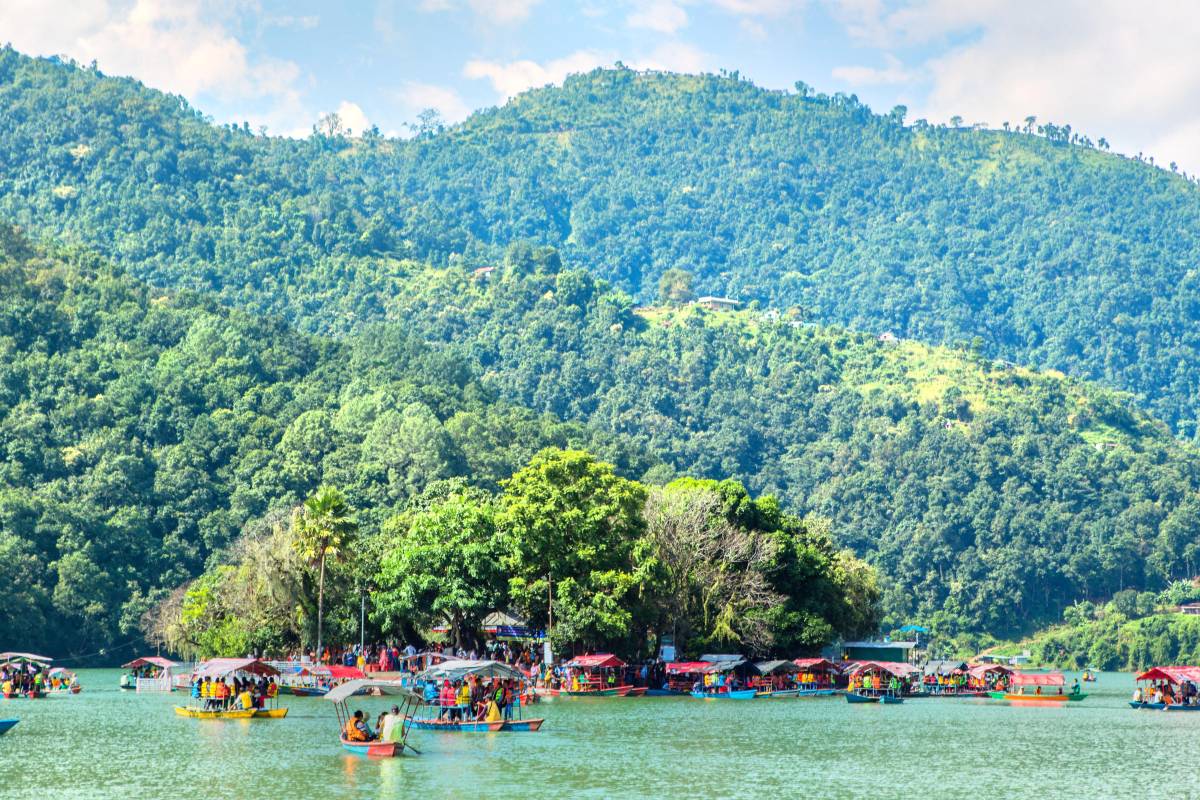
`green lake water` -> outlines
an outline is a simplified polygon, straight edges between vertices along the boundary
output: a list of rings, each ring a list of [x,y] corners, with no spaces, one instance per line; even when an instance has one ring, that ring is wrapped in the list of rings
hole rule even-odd
[[[620,797],[779,798],[804,796],[840,798],[1200,798],[1200,713],[1135,712],[1125,704],[1134,685],[1131,675],[1104,673],[1087,701],[1055,707],[1016,707],[985,700],[915,699],[896,706],[850,705],[840,698],[703,702],[685,698],[562,699],[544,702],[528,710],[548,720],[539,733],[459,734],[414,731],[410,740],[423,755],[371,761],[342,750],[331,704],[319,699],[283,697],[291,712],[285,720],[205,721],[176,717],[171,706],[187,702],[183,694],[139,694],[117,690],[118,671],[83,670],[81,695],[33,700],[0,700],[0,718],[17,717],[22,721],[0,740],[0,799],[13,800],[152,798],[465,798]],[[385,698],[355,698],[372,717],[391,702]]]

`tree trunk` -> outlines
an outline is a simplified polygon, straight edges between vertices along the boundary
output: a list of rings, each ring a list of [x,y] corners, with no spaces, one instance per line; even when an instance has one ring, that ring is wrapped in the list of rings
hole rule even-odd
[[[323,629],[323,591],[325,572],[325,559],[323,555],[320,561],[319,591],[318,608],[318,638],[316,658],[319,664],[323,656],[323,643],[322,639]]]

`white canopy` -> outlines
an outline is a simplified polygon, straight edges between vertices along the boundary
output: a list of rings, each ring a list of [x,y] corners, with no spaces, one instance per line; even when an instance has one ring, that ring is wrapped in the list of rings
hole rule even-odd
[[[458,660],[449,660],[433,666],[421,672],[416,676],[418,680],[460,680],[468,676],[521,680],[527,680],[527,676],[516,668],[498,661],[490,660]]]
[[[424,697],[397,681],[389,681],[377,679],[355,679],[336,686],[331,689],[324,695],[324,699],[333,702],[343,702],[352,696],[363,690],[376,690],[379,694],[391,696],[401,696],[420,703]]]

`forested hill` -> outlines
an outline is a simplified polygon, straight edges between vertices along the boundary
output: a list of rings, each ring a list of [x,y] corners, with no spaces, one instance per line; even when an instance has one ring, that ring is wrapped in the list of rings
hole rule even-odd
[[[1179,175],[1097,150],[1065,126],[1033,126],[1034,133],[939,128],[904,121],[902,109],[878,116],[850,97],[764,91],[733,77],[697,77],[604,70],[570,78],[563,87],[533,91],[445,131],[428,131],[412,141],[321,134],[302,141],[263,138],[245,129],[212,126],[180,100],[88,70],[2,51],[0,67],[0,214],[41,233],[87,243],[160,285],[212,288],[234,303],[285,313],[309,330],[345,331],[386,313],[400,289],[394,277],[408,259],[488,265],[515,239],[554,244],[571,261],[646,301],[654,296],[658,277],[671,266],[694,271],[698,289],[800,310],[805,319],[943,343],[976,341],[984,354],[1097,379],[1127,391],[1186,437],[1195,433],[1200,395],[1196,319],[1200,303],[1200,190]]]
[[[483,386],[509,401],[591,424],[664,459],[646,478],[659,483],[676,470],[690,475],[735,476],[756,492],[777,494],[788,508],[830,518],[835,536],[880,568],[890,622],[921,619],[943,632],[971,631],[1010,635],[1053,620],[1077,598],[1105,598],[1129,588],[1158,590],[1172,580],[1196,575],[1200,528],[1200,455],[1121,396],[1093,384],[994,362],[977,354],[809,325],[791,316],[762,312],[711,312],[689,305],[635,307],[630,297],[561,262],[555,251],[517,246],[488,278],[459,267],[413,272],[397,309],[408,331],[435,346],[439,342],[481,365]]]
[[[500,403],[472,377],[472,367],[411,340],[397,329],[373,331],[356,342],[332,343],[296,333],[279,322],[222,308],[209,298],[151,290],[92,257],[39,252],[5,226],[0,231],[0,641],[22,649],[77,655],[140,640],[139,619],[152,602],[196,574],[253,520],[273,509],[290,508],[325,481],[341,488],[356,508],[366,531],[437,479],[467,475],[478,485],[493,489],[545,446],[588,448],[629,474],[642,474],[654,460],[576,425]]]

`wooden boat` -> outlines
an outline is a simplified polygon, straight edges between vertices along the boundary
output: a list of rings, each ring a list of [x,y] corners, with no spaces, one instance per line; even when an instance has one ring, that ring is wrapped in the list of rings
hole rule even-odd
[[[311,697],[322,697],[328,693],[328,689],[324,688],[297,686],[292,686],[288,689],[294,696]]]
[[[544,721],[542,718],[533,718],[529,719],[513,720],[504,721],[501,731],[511,731],[518,732],[522,731],[535,732],[539,730]]]
[[[408,723],[410,727],[422,730],[433,730],[450,733],[493,732],[498,732],[504,729],[504,720],[489,721],[483,720],[451,721],[440,721],[434,718],[424,718],[408,717]],[[538,720],[538,727],[540,727],[541,720]]]
[[[0,719],[0,735],[4,734],[13,728],[20,720],[13,718],[15,719]]]
[[[561,689],[557,691],[558,696],[583,697],[603,697],[624,696],[628,695],[636,688],[632,686],[617,686],[608,688],[594,689],[568,690]]]
[[[755,696],[763,698],[774,698],[799,697],[801,689],[783,689],[781,690],[771,690],[757,691]]]
[[[286,717],[289,709],[285,707],[281,708],[267,709],[255,709],[253,713],[253,718],[258,718],[281,719]]]
[[[838,693],[838,690],[831,688],[824,688],[820,689],[799,689],[796,696],[803,697],[809,697],[832,696]]]
[[[1135,709],[1142,709],[1166,711],[1188,712],[1193,711],[1200,711],[1200,705],[1188,705],[1157,703],[1129,701],[1129,705]]]
[[[192,707],[175,706],[175,713],[180,716],[199,719],[252,719],[256,713],[254,709],[216,710],[208,710]]]
[[[403,742],[381,742],[377,741],[367,742],[349,741],[344,736],[339,739],[343,748],[353,753],[371,758],[387,758],[396,756],[405,746]]]
[[[630,687],[629,691],[623,696],[632,697],[637,697],[644,696],[649,689],[646,687]]]
[[[1000,691],[993,691],[988,693],[989,698],[1011,702],[1040,703],[1079,702],[1087,697],[1087,693],[1045,694],[1024,694],[1008,693]]]
[[[46,691],[31,691],[25,692],[13,692],[3,693],[3,697],[6,699],[19,699],[23,698],[32,699],[41,699],[46,697]]]
[[[904,702],[903,698],[899,696],[890,694],[886,694],[881,697],[881,704],[900,704]]]
[[[649,697],[683,696],[688,696],[690,693],[686,691],[669,689],[656,689],[650,688],[645,691],[644,696]]]
[[[857,692],[849,692],[849,691],[844,694],[848,703],[880,703],[880,697],[861,694]]]
[[[354,679],[331,689],[323,698],[333,703],[339,726],[339,740],[343,748],[358,755],[373,758],[384,758],[402,755],[406,748],[418,754],[420,752],[406,743],[412,724],[410,711],[421,704],[423,697],[399,681],[388,681],[373,679]],[[343,733],[353,716],[345,704],[350,697],[369,692],[377,696],[397,696],[402,698],[400,714],[400,739],[390,741],[356,741],[347,739]]]
[[[708,700],[728,699],[731,700],[749,700],[754,699],[757,693],[755,689],[741,689],[741,690],[714,692],[691,692],[692,697],[699,699]]]

